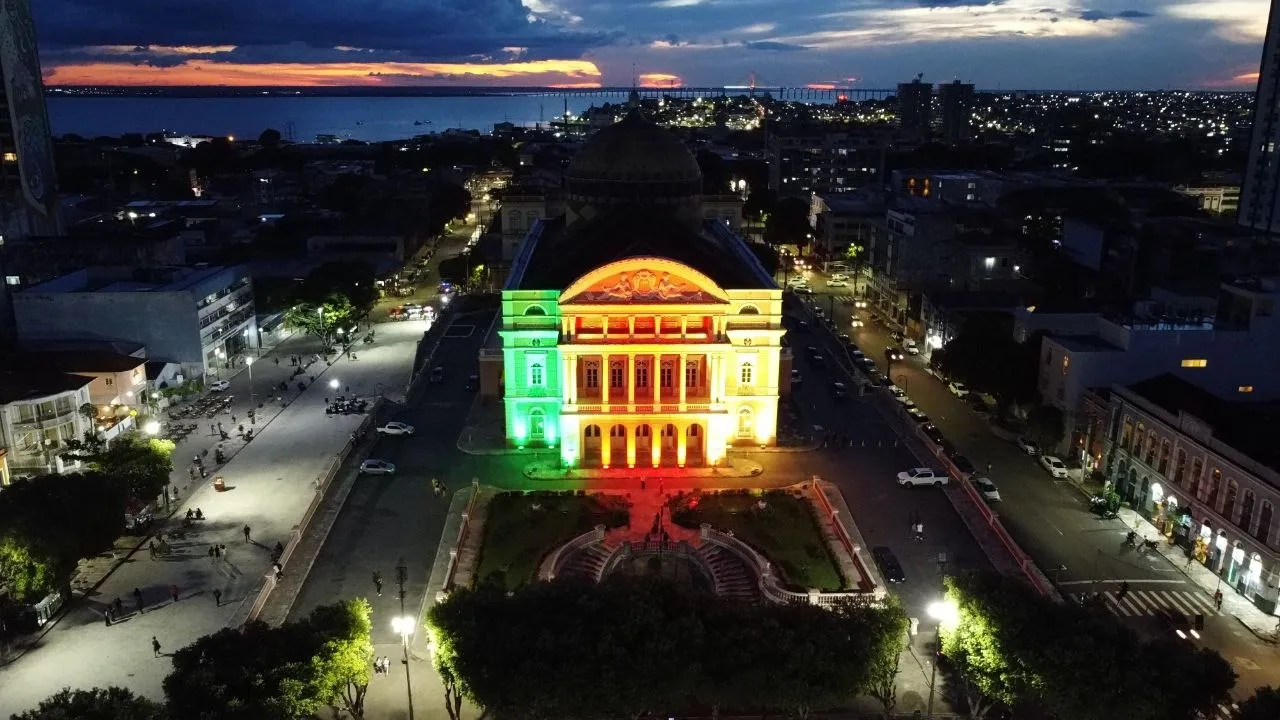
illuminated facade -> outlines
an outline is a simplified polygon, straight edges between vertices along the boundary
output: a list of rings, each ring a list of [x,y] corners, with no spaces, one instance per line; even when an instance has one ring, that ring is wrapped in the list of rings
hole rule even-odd
[[[556,219],[538,222],[524,239],[503,292],[501,330],[502,394],[508,443],[517,447],[555,447],[567,465],[608,468],[700,467],[720,462],[729,446],[775,444],[779,379],[790,363],[782,348],[782,293],[744,242],[719,220],[703,220],[698,210],[697,166],[678,140],[634,114],[591,140],[567,173],[570,208]],[[605,166],[597,151],[606,146],[610,155],[627,155],[630,138],[637,136],[650,147],[646,167],[614,165],[622,180],[611,180],[592,168]]]

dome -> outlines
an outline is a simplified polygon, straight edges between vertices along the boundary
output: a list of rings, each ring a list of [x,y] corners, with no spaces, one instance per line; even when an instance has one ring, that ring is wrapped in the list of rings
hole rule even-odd
[[[589,184],[593,181],[616,183],[675,183],[683,185],[697,183],[696,193],[701,193],[701,172],[694,156],[677,136],[648,120],[634,108],[621,121],[600,130],[587,142],[568,167],[566,175],[572,193],[574,185]]]

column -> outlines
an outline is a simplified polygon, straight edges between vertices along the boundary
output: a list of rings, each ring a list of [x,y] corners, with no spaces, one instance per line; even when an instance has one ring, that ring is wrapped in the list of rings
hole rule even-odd
[[[682,468],[685,467],[687,454],[687,426],[684,424],[676,424],[677,442],[677,465]]]
[[[569,353],[563,352],[561,356],[561,370],[560,383],[562,395],[562,402],[568,404],[572,404],[571,395],[570,375],[571,371],[571,358]]]
[[[626,427],[626,459],[628,468],[634,468],[636,463],[636,447],[635,426],[628,424]]]
[[[603,337],[606,341],[608,339],[609,329],[609,316],[601,316],[602,331]]]
[[[651,457],[651,463],[653,468],[658,468],[661,463],[662,444],[661,431],[665,424],[650,423]]]
[[[679,354],[679,363],[675,371],[675,378],[678,383],[679,391],[678,402],[683,406],[686,402],[687,381],[686,370],[687,355],[684,353]]]
[[[717,388],[717,393],[722,403],[727,393],[727,381],[728,373],[732,372],[736,372],[736,368],[731,361],[732,357],[727,353],[720,353],[720,371]],[[757,385],[762,377],[763,367],[756,367],[756,377],[753,379]],[[764,363],[758,363],[759,366]]]
[[[629,316],[628,321],[629,335],[634,339],[635,331],[635,316]]]
[[[626,379],[627,395],[627,400],[628,404],[635,404],[635,356],[633,352],[627,354],[627,375]]]
[[[710,374],[708,385],[709,391],[709,402],[714,404],[720,402],[720,379],[723,372],[722,361],[722,357],[720,353],[715,353],[709,356]]]
[[[580,356],[576,353],[569,353],[570,363],[570,370],[567,382],[569,399],[570,404],[576,404],[578,401],[578,378],[580,367]]]
[[[681,338],[683,339],[686,337],[687,333],[688,317],[682,314],[681,319]]]
[[[604,405],[609,403],[610,374],[609,361],[609,354],[602,354],[600,379],[601,389],[601,400]]]

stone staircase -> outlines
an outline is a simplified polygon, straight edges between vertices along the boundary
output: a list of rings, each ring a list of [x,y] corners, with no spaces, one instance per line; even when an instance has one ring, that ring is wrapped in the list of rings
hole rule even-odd
[[[593,582],[598,581],[606,563],[617,547],[617,545],[607,540],[586,546],[575,552],[559,573],[559,577],[584,579]]]
[[[706,567],[710,568],[714,579],[717,594],[726,597],[754,601],[760,598],[757,578],[735,554],[717,545],[710,543],[702,543],[695,552]]]

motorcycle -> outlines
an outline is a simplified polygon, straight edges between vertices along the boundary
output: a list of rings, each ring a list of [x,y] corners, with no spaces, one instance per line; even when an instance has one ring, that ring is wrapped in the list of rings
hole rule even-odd
[[[1123,544],[1128,547],[1134,547],[1136,544],[1137,532],[1132,530],[1127,533]]]

